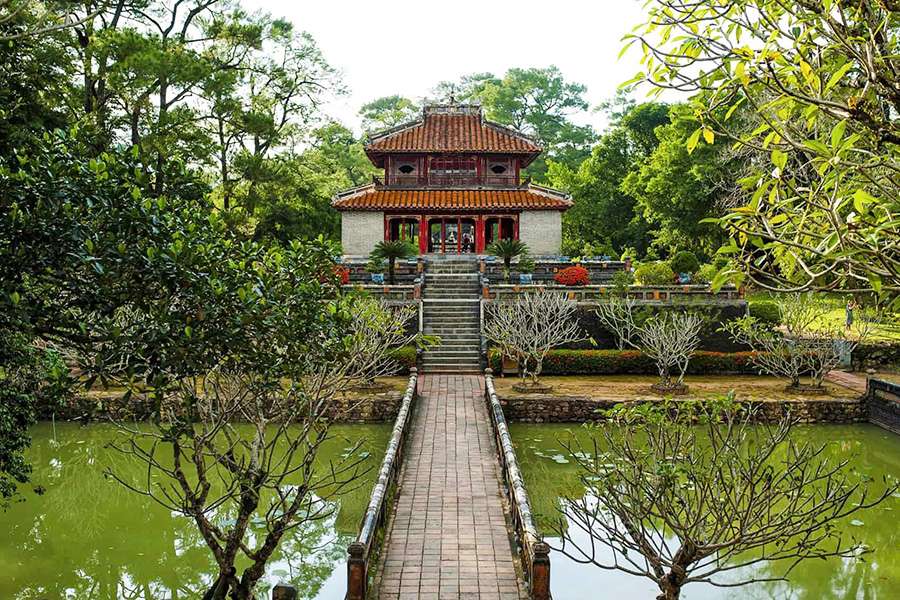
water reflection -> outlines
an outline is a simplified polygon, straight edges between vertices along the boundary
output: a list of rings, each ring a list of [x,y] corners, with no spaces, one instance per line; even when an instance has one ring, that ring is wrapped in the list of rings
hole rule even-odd
[[[118,473],[145,478],[140,464],[104,446],[116,435],[114,427],[101,425],[85,427],[70,424],[56,425],[55,438],[49,423],[36,426],[30,457],[34,466],[33,485],[45,488],[44,495],[26,494],[26,501],[14,505],[0,517],[6,535],[0,537],[0,598],[13,600],[72,598],[92,600],[197,598],[208,588],[214,571],[212,557],[192,522],[126,489],[102,474],[111,465]],[[289,581],[300,590],[300,598],[321,600],[342,599],[345,592],[344,551],[364,513],[374,476],[374,467],[361,485],[342,495],[329,518],[308,523],[285,537],[259,586],[260,598],[277,582]],[[373,468],[383,454],[390,431],[388,426],[334,426],[331,439],[322,449],[320,462],[336,461],[359,440],[365,440],[360,450]]]
[[[900,583],[900,494],[896,494],[884,503],[838,525],[845,535],[854,537],[876,550],[865,557],[865,562],[837,559],[805,561],[792,572],[788,581],[758,583],[738,588],[719,588],[703,584],[690,584],[683,589],[682,598],[689,600],[814,600],[874,600],[896,598]],[[565,454],[559,441],[576,436],[586,441],[588,437],[581,428],[552,425],[512,425],[511,430],[539,528],[546,534],[567,523],[558,521],[564,497],[584,497],[585,491],[579,480],[575,464]],[[828,444],[827,455],[836,459],[854,455],[853,468],[861,475],[873,478],[876,489],[884,477],[900,478],[900,437],[870,425],[836,426],[818,425],[796,427],[793,434],[796,438]],[[579,564],[554,551],[552,558],[552,592],[555,600],[565,600],[597,597],[598,588],[606,598],[654,598],[659,590],[654,582],[618,572],[601,570],[591,565]],[[778,577],[783,573],[784,565],[763,565],[722,577],[722,583],[744,579],[751,573],[759,577]],[[568,530],[579,543],[588,543],[588,535],[573,528]],[[548,536],[548,542],[558,547],[561,540]]]

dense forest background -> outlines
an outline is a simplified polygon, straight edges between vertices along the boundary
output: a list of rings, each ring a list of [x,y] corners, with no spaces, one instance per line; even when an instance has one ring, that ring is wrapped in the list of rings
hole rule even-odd
[[[364,139],[346,125],[329,119],[322,106],[328,99],[345,92],[344,84],[310,35],[271,15],[247,12],[236,2],[163,3],[147,0],[86,3],[70,19],[76,25],[53,29],[33,7],[10,15],[3,24],[0,66],[5,84],[0,94],[0,141],[5,161],[23,157],[46,135],[60,129],[70,150],[86,158],[127,154],[139,164],[139,183],[146,196],[203,198],[238,231],[257,239],[339,238],[339,216],[329,205],[336,191],[369,182],[376,172],[363,154]],[[551,67],[511,68],[504,74],[480,73],[462,76],[458,81],[437,82],[426,98],[385,97],[372,100],[359,110],[365,131],[380,130],[417,117],[424,103],[453,101],[481,103],[487,117],[536,137],[547,150],[525,173],[531,180],[572,192],[576,203],[564,220],[564,253],[663,257],[680,248],[708,257],[721,244],[719,227],[697,223],[703,218],[717,214],[730,196],[737,157],[715,144],[689,155],[683,144],[697,125],[683,106],[636,102],[622,95],[597,108],[585,100],[586,88]],[[582,124],[588,111],[606,111],[610,125],[603,133]]]

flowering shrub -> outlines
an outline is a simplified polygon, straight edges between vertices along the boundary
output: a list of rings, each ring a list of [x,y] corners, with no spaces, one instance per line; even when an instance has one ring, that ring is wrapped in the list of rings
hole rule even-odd
[[[549,351],[544,360],[543,375],[585,375],[634,374],[657,375],[657,367],[653,360],[636,350],[579,350],[558,349]],[[712,374],[757,373],[753,361],[754,352],[738,352],[730,353],[697,351],[691,359],[687,372],[691,374]],[[499,352],[493,348],[489,354],[490,367],[499,372],[501,367]]]
[[[573,266],[564,269],[555,275],[554,279],[558,284],[566,286],[582,286],[590,284],[590,276],[588,271],[585,267],[579,266]]]
[[[349,284],[350,278],[350,273],[349,268],[339,265],[335,265],[335,272],[338,277],[340,281],[341,285],[345,285]]]

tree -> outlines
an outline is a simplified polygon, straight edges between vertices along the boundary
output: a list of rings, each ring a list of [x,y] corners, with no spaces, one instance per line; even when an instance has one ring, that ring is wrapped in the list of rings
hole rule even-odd
[[[398,95],[394,95],[376,99],[362,106],[358,114],[362,117],[363,129],[367,131],[374,132],[391,128],[414,120],[419,116],[420,108],[410,99]]]
[[[486,249],[487,253],[498,257],[502,259],[504,267],[504,280],[508,283],[510,279],[511,262],[513,258],[525,256],[529,253],[528,248],[526,244],[516,239],[500,239],[490,244]]]
[[[781,316],[781,329],[776,329],[752,316],[748,316],[728,322],[724,327],[736,342],[749,345],[755,352],[752,358],[754,364],[762,373],[789,379],[789,391],[821,391],[825,375],[840,364],[843,356],[849,355],[858,344],[866,339],[871,322],[870,318],[856,319],[853,326],[856,333],[855,339],[848,339],[847,333],[839,326],[830,327],[824,326],[822,304],[810,293],[789,295],[777,302]],[[807,375],[811,380],[811,388],[801,386],[801,379]]]
[[[551,349],[565,344],[579,342],[588,338],[583,334],[577,318],[577,304],[568,300],[563,293],[539,292],[523,294],[514,301],[491,303],[488,307],[488,313],[484,328],[484,336],[499,347],[503,356],[517,359],[521,383],[517,390],[528,391],[539,388],[539,377],[542,371],[543,360]],[[530,377],[531,381],[527,386],[524,381]]]
[[[707,256],[715,254],[726,237],[720,225],[706,220],[721,215],[735,187],[735,173],[742,173],[744,166],[724,142],[699,147],[689,152],[685,144],[698,123],[684,114],[684,107],[676,105],[669,111],[672,122],[659,126],[655,131],[659,144],[621,180],[621,191],[636,200],[636,210],[642,213],[644,219],[657,229],[653,245],[669,252],[685,248]]]
[[[683,392],[685,388],[683,381],[691,358],[699,346],[700,340],[699,334],[704,320],[697,314],[668,311],[647,319],[637,330],[641,351],[656,362],[660,378],[659,382],[652,387],[661,393]],[[677,379],[672,381],[672,368],[677,369]]]
[[[603,325],[615,333],[620,351],[626,344],[642,352],[656,362],[660,378],[659,382],[652,386],[654,390],[663,393],[684,393],[687,389],[683,382],[689,362],[700,343],[700,331],[704,321],[698,314],[676,311],[665,311],[649,317],[638,323],[636,311],[636,302],[630,299],[622,299],[614,296],[599,304],[595,313]],[[673,383],[672,376],[672,367],[677,368],[677,377]]]
[[[254,589],[284,536],[295,529],[333,514],[328,501],[351,485],[362,475],[359,458],[346,460],[322,472],[314,468],[318,452],[328,438],[331,401],[339,390],[390,372],[389,344],[404,338],[408,310],[382,312],[385,307],[366,298],[341,298],[322,305],[317,314],[294,312],[286,287],[269,294],[267,306],[253,307],[247,317],[258,311],[264,313],[270,335],[238,350],[238,356],[219,356],[220,363],[198,376],[176,379],[159,397],[159,414],[153,430],[126,428],[130,440],[117,449],[146,463],[151,476],[141,487],[110,470],[111,475],[128,488],[149,497],[174,512],[192,519],[215,558],[217,573],[205,599],[254,599]],[[285,343],[298,327],[303,343]],[[264,535],[251,530],[251,524],[264,521]],[[269,357],[269,365],[256,359]]]
[[[800,561],[833,557],[856,559],[866,550],[859,542],[846,542],[832,524],[875,505],[897,491],[896,483],[870,497],[867,482],[849,475],[849,458],[834,462],[821,458],[823,447],[790,438],[794,418],[786,416],[775,424],[755,424],[753,413],[728,401],[704,403],[680,402],[659,406],[619,407],[610,413],[613,426],[593,425],[594,437],[590,444],[566,443],[568,454],[579,467],[585,495],[567,500],[563,509],[570,526],[559,531],[564,543],[559,550],[575,561],[650,579],[660,590],[657,600],[678,600],[685,585],[699,582],[728,587],[786,578]],[[757,576],[741,568],[764,562],[785,566],[783,576]]]
[[[779,2],[775,0],[719,0],[700,6],[685,0],[655,0],[649,6],[646,23],[628,38],[641,46],[647,67],[634,80],[697,94],[690,104],[701,123],[687,140],[689,150],[721,136],[754,154],[754,169],[741,180],[746,200],[719,221],[733,237],[729,252],[739,257],[735,264],[743,274],[765,288],[793,291],[808,289],[881,293],[894,302],[900,294],[900,239],[897,177],[900,143],[900,122],[894,117],[900,107],[900,76],[894,65],[898,53],[897,20],[900,13],[894,3]]]
[[[615,335],[618,349],[623,351],[627,345],[632,346],[637,332],[637,327],[634,314],[637,303],[633,298],[614,296],[610,295],[606,300],[599,303],[595,313],[602,324]]]
[[[573,207],[563,214],[564,232],[570,254],[579,254],[584,244],[610,246],[610,252],[617,255],[627,248],[637,248],[642,255],[650,245],[650,234],[652,227],[634,196],[623,188],[623,183],[630,173],[640,169],[647,157],[657,147],[656,129],[669,122],[669,106],[661,103],[636,104],[620,96],[604,106],[610,117],[611,126],[600,138],[588,157],[576,165],[567,165],[555,162],[549,165],[547,177],[552,186],[570,191],[574,200]]]
[[[394,285],[395,281],[395,265],[397,259],[404,259],[418,254],[418,250],[411,242],[404,240],[396,240],[394,241],[381,241],[377,243],[370,255],[370,260],[379,261],[387,261],[388,265],[388,278],[389,284]]]

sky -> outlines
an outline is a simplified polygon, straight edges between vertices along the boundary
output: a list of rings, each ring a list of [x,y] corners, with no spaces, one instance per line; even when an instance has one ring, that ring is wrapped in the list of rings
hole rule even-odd
[[[307,31],[316,39],[326,59],[341,72],[350,94],[330,101],[324,108],[328,115],[360,131],[359,107],[375,98],[397,94],[420,100],[441,80],[458,80],[461,75],[487,71],[499,76],[511,67],[543,67],[556,64],[568,80],[587,85],[586,97],[592,107],[613,96],[619,84],[631,78],[639,70],[637,50],[631,50],[621,59],[616,59],[622,47],[621,37],[641,22],[641,0],[600,0],[588,1],[554,0],[531,1],[457,0],[450,2],[391,0],[374,1],[324,0],[245,0],[244,6],[269,12],[274,16],[288,18],[299,29]],[[575,119],[602,129],[606,120],[601,113],[593,112]]]

